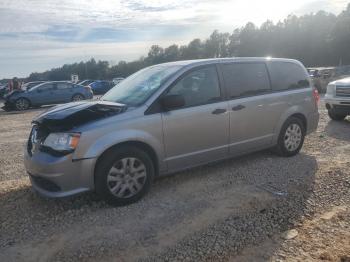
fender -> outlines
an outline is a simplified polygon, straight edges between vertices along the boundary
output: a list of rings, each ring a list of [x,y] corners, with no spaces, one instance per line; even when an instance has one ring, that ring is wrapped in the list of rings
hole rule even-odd
[[[284,123],[288,118],[294,114],[302,114],[307,120],[307,113],[305,109],[301,106],[299,105],[295,105],[291,107],[290,107],[283,113],[281,115],[276,125],[274,130],[274,134],[272,142],[274,145],[277,144],[278,139],[280,132],[281,129]]]
[[[89,148],[85,148],[85,150],[79,150],[74,153],[74,159],[84,159],[97,158],[104,152],[108,149],[118,144],[128,142],[140,142],[145,144],[151,147],[155,152],[157,156],[158,160],[158,165],[160,170],[165,170],[166,166],[162,160],[164,157],[164,150],[162,142],[157,138],[153,135],[147,132],[141,130],[131,129],[125,129],[123,130],[117,130],[113,132],[110,132],[102,136],[97,138],[94,142],[90,144]],[[81,144],[87,144],[86,142]]]

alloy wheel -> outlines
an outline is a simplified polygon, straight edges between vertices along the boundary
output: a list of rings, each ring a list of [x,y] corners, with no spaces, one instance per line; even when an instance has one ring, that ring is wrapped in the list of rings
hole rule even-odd
[[[292,124],[287,127],[284,137],[284,144],[286,149],[291,152],[297,150],[302,140],[302,131],[299,125],[295,123]]]
[[[29,105],[29,102],[25,99],[21,98],[17,100],[15,104],[17,109],[20,110],[24,110],[28,109]]]
[[[135,195],[141,191],[146,181],[147,172],[145,164],[140,160],[136,158],[132,157],[128,157],[117,160],[111,168],[107,176],[107,186],[110,192],[115,196],[119,198],[129,198]]]

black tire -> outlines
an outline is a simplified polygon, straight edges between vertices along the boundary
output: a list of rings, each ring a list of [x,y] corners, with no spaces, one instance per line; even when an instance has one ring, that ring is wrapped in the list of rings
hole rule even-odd
[[[76,94],[74,95],[73,95],[71,100],[74,102],[83,100],[86,98],[81,94]]]
[[[18,98],[15,102],[15,106],[16,110],[21,111],[29,109],[30,105],[30,101],[28,99],[21,97],[23,98]]]
[[[343,114],[340,114],[331,109],[329,109],[328,112],[329,117],[333,120],[337,121],[341,121],[345,119],[344,118],[347,116]]]
[[[295,155],[298,154],[301,149],[302,148],[306,132],[306,129],[304,124],[302,120],[296,117],[291,117],[286,120],[281,129],[279,134],[277,146],[276,146],[274,151],[279,155],[285,157],[290,157]],[[300,142],[298,138],[295,140],[299,141],[299,143],[297,147],[288,147],[287,148],[286,141],[288,138],[287,129],[295,125],[296,125],[300,128]],[[297,143],[294,143],[295,145],[296,146]]]
[[[123,146],[116,148],[112,149],[106,152],[99,161],[95,170],[95,189],[97,194],[106,202],[111,205],[116,206],[122,206],[130,204],[136,202],[142,198],[149,190],[155,174],[154,164],[148,154],[136,147],[132,146]],[[121,161],[130,158],[134,158],[138,160],[144,165],[146,174],[143,180],[140,181],[144,183],[141,188],[138,192],[133,195],[129,197],[119,197],[112,193],[110,187],[117,187],[116,183],[122,183],[122,185],[130,187],[129,182],[125,181],[127,175],[121,175],[124,177],[122,182],[108,181],[109,174],[112,167],[116,167]],[[120,193],[122,190],[126,192],[132,192],[128,189],[124,190],[122,189],[115,193]],[[114,177],[120,176],[119,174]],[[136,187],[133,187],[134,190]]]

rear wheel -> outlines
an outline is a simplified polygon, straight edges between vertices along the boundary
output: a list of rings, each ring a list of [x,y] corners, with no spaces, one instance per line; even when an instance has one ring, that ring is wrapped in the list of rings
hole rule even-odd
[[[333,120],[338,121],[345,120],[343,119],[347,116],[343,114],[340,114],[331,109],[329,109],[328,112],[329,117]]]
[[[79,101],[84,100],[84,96],[80,94],[75,94],[74,96],[73,94],[72,101]]]
[[[128,146],[124,146],[117,149],[113,149],[106,153],[98,164],[95,174],[95,180],[96,192],[108,203],[115,206],[127,205],[135,202],[142,198],[148,191],[154,176],[154,166],[152,161],[148,155],[143,151],[135,147]]]
[[[303,121],[296,117],[290,117],[283,125],[280,132],[276,149],[277,154],[288,157],[296,155],[302,147],[304,141],[306,130]]]
[[[15,105],[16,109],[20,111],[25,110],[27,110],[30,106],[30,101],[28,99],[24,98],[20,98],[15,101]]]

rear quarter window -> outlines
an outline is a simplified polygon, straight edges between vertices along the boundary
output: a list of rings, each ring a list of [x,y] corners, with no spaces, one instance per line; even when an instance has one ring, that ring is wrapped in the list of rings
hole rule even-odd
[[[272,89],[276,91],[290,90],[295,89],[310,87],[310,83],[307,75],[303,67],[297,64],[289,62],[279,62],[275,61],[277,62],[272,62],[268,63],[268,66],[271,78],[272,85]]]

